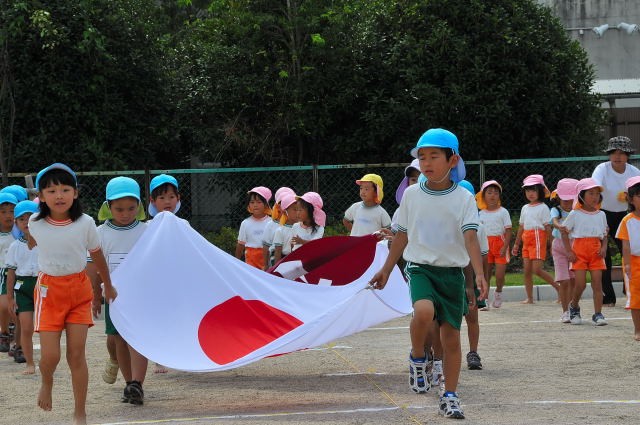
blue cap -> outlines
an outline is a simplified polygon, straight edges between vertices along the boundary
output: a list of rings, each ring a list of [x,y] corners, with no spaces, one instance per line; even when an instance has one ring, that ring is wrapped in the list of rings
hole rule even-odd
[[[451,132],[447,130],[439,128],[434,128],[426,131],[420,138],[417,143],[416,147],[411,150],[410,153],[414,158],[418,158],[418,150],[421,148],[431,147],[440,148],[447,148],[452,149],[455,154],[459,154],[459,145],[457,137]]]
[[[18,201],[18,202],[23,201],[28,199],[28,194],[25,188],[21,186],[17,185],[12,185],[5,187],[0,190],[0,193],[9,193],[14,195]]]
[[[0,204],[9,203],[13,204],[14,205],[18,204],[18,201],[14,195],[10,193],[4,192],[5,193],[0,193]]]
[[[17,218],[27,213],[35,213],[39,212],[39,204],[36,202],[28,200],[20,201],[16,206],[14,210],[14,217]]]
[[[42,190],[39,186],[39,182],[43,175],[52,170],[59,169],[67,172],[72,175],[73,179],[77,184],[77,179],[76,175],[71,168],[64,164],[60,163],[54,163],[43,169],[37,174],[36,179],[35,185],[37,190]]]
[[[106,187],[106,197],[107,201],[115,200],[126,197],[132,197],[140,201],[140,188],[138,184],[134,179],[127,177],[116,177],[109,181]]]
[[[165,174],[160,174],[152,179],[150,183],[150,192],[151,192],[160,186],[167,183],[173,185],[177,190],[178,188],[178,182],[173,176]]]
[[[458,182],[458,185],[469,191],[469,192],[475,196],[475,193],[473,185],[468,181],[466,180],[462,180]]]

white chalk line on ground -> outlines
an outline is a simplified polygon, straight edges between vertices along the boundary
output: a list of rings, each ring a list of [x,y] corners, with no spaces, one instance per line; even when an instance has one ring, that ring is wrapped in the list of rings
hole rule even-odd
[[[183,418],[138,420],[95,424],[96,425],[124,425],[147,424],[177,423],[188,422],[218,420],[243,419],[286,417],[309,415],[330,415],[345,414],[372,413],[393,411],[401,409],[423,410],[426,409],[437,409],[437,403],[419,406],[406,406],[402,407],[394,406],[377,407],[353,409],[335,410],[308,411],[288,412],[279,412],[259,414],[243,414],[193,417]],[[577,404],[640,404],[640,400],[541,400],[537,401],[526,401],[521,404],[564,404],[568,405]],[[463,407],[483,407],[487,404],[462,404]],[[518,403],[510,403],[507,405],[514,405]]]
[[[507,322],[480,322],[481,327],[490,326],[515,325],[518,324],[539,324],[556,323],[561,324],[559,320],[531,320],[533,321]],[[397,326],[395,327],[372,327],[365,330],[370,331],[375,331],[398,330],[404,330],[409,329],[409,326]],[[627,320],[631,320],[631,317],[607,317],[606,321]],[[463,321],[462,326],[467,326]],[[585,319],[584,324],[588,324]]]

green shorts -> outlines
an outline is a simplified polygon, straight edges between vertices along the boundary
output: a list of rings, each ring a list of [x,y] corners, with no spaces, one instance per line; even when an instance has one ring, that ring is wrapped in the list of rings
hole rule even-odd
[[[7,295],[7,286],[6,284],[7,270],[6,268],[2,268],[1,270],[0,268],[0,295]]]
[[[110,318],[109,307],[109,305],[106,301],[104,304],[105,327],[105,334],[110,335],[119,335],[119,334]]]
[[[34,312],[34,291],[37,281],[37,277],[31,276],[16,276],[16,281],[14,287],[15,300],[18,307],[17,313],[25,312]]]
[[[435,316],[439,323],[446,322],[459,331],[466,306],[465,299],[465,281],[462,268],[456,267],[440,267],[423,264],[408,262],[405,269],[405,274],[407,278],[413,303],[425,299],[432,301],[435,308]]]

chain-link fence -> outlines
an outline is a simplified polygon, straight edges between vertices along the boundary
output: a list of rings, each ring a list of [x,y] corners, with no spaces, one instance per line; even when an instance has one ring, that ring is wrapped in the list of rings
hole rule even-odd
[[[238,228],[241,221],[247,216],[247,191],[254,186],[266,186],[274,191],[283,186],[291,187],[295,192],[301,194],[308,191],[316,191],[323,197],[329,225],[341,223],[344,212],[351,204],[360,200],[356,180],[368,173],[377,173],[383,178],[385,195],[382,206],[392,215],[396,208],[395,193],[397,186],[403,178],[406,164],[390,164],[361,164],[255,168],[236,168],[120,171],[112,172],[78,172],[78,178],[83,206],[86,212],[95,217],[104,199],[106,183],[115,176],[126,176],[134,178],[141,186],[148,201],[149,180],[159,173],[171,174],[178,180],[182,199],[182,206],[178,215],[190,221],[192,226],[201,233],[216,232],[223,227]],[[567,177],[580,179],[591,175],[596,165],[608,159],[605,155],[597,157],[526,159],[479,161],[466,161],[467,178],[477,190],[484,180],[496,179],[503,187],[503,206],[516,215],[526,202],[521,187],[522,179],[530,174],[542,174],[550,190],[554,189],[558,180]],[[25,173],[10,175],[10,184],[25,185]],[[638,165],[637,160],[632,160],[633,165]]]

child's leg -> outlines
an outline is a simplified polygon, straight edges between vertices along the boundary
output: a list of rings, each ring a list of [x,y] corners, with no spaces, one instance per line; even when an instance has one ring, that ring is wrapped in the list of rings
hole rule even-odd
[[[560,286],[555,282],[553,277],[549,273],[544,270],[543,265],[544,261],[537,259],[532,261],[532,269],[533,273],[540,277],[553,287],[558,291]]]
[[[21,323],[20,318],[18,313],[18,317],[17,317],[15,322],[14,339],[14,347],[21,347]]]
[[[586,270],[575,270],[575,287],[572,296],[571,305],[575,308],[579,308],[579,303],[586,285]]]
[[[107,349],[110,359],[117,363],[117,359],[116,344],[115,335],[107,335],[106,345]]]
[[[593,294],[594,313],[601,313],[602,309],[603,300],[602,281],[602,270],[590,270],[591,280],[591,286]]]
[[[88,386],[88,369],[85,354],[88,329],[88,325],[67,323],[66,326],[66,340],[67,346],[66,355],[71,374],[72,385],[74,397],[74,424],[86,424],[86,401]]]
[[[443,351],[442,342],[440,338],[440,326],[437,320],[433,320],[431,329],[432,341],[432,347],[435,359],[439,359],[442,360],[443,356]]]
[[[22,373],[26,375],[35,373],[35,364],[33,358],[33,343],[32,339],[34,330],[33,315],[33,311],[28,311],[19,313],[21,345],[26,361],[26,368]]]
[[[433,302],[430,300],[422,299],[424,300],[419,300],[414,303],[414,314],[410,324],[410,333],[412,348],[411,356],[414,358],[421,358],[426,357],[424,343],[430,330],[434,315],[435,312]]]
[[[523,258],[523,264],[524,280],[526,295],[526,299],[520,302],[523,304],[534,304],[533,297],[533,288],[532,265],[532,261],[527,258]]]
[[[128,345],[124,339],[118,334],[114,335],[118,365],[124,379],[126,383],[132,380],[131,362]]]
[[[493,267],[493,263],[487,263],[486,267],[484,267],[484,271],[485,279],[490,289],[491,285],[491,279],[493,270],[492,265]]]
[[[148,359],[139,353],[133,348],[128,345],[131,362],[131,380],[137,381],[141,384],[144,383],[148,365]]]
[[[478,308],[469,311],[465,316],[466,323],[467,323],[470,351],[477,352],[480,333],[480,330],[478,318]]]
[[[502,292],[504,285],[505,281],[506,269],[506,264],[495,264],[496,289],[495,291],[498,292]]]
[[[9,335],[9,317],[10,319],[8,308],[8,298],[6,294],[0,296],[0,333],[4,335]],[[9,349],[8,345],[5,350],[4,347],[1,352],[7,352]],[[9,342],[7,340],[7,345]]]
[[[568,310],[571,295],[570,290],[570,280],[564,280],[557,282],[559,285],[559,292],[562,309],[563,312],[569,311]]]
[[[52,408],[52,398],[53,376],[60,359],[60,344],[61,332],[57,331],[40,331],[41,356],[39,364],[39,368],[41,373],[41,386],[37,402],[38,406],[45,411],[50,411]]]
[[[631,314],[634,326],[634,338],[636,341],[640,341],[640,309],[631,309]]]
[[[440,334],[444,352],[444,362],[443,364],[445,380],[445,391],[450,392],[454,392],[456,391],[459,378],[461,359],[460,331],[456,329],[446,322],[440,324]]]

